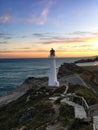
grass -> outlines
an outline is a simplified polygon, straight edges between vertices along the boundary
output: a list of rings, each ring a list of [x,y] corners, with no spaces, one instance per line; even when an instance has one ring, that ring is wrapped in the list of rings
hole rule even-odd
[[[71,123],[71,122],[74,118],[74,108],[71,106],[65,105],[61,105],[59,111],[60,111],[59,116],[59,121],[60,119],[64,126],[65,126]]]
[[[45,93],[46,90],[44,88],[44,92],[39,89],[34,89],[30,90],[24,95],[15,101],[12,102],[4,106],[0,107],[0,130],[11,130],[13,127],[13,130],[17,127],[21,128],[24,124],[27,128],[28,129],[32,128],[35,129],[37,127],[39,127],[44,124],[48,122],[49,122],[52,117],[52,116],[54,113],[54,111],[52,107],[52,103],[49,102],[48,97]],[[36,113],[33,117],[30,117],[29,119],[22,123],[19,123],[19,120],[22,114],[26,112],[25,111],[29,108],[31,107],[35,107]],[[30,95],[30,101],[26,102],[26,100],[29,95]],[[40,92],[42,93],[39,93]]]
[[[74,85],[70,84],[69,87],[68,93],[75,93],[76,95],[81,96],[85,98],[88,104],[88,105],[92,105],[98,103],[98,95],[97,95],[90,89],[83,86],[78,85]],[[81,100],[80,103],[81,105]]]

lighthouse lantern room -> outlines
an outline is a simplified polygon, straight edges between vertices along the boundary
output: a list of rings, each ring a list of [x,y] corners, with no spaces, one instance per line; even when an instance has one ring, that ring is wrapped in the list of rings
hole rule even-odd
[[[55,50],[52,48],[50,51],[50,58],[49,56],[50,63],[50,67],[49,78],[48,87],[59,87],[59,82],[57,80],[57,74],[56,67],[55,54]]]

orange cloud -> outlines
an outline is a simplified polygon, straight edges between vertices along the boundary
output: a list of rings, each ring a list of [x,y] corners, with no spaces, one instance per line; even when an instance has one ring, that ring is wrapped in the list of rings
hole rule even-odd
[[[73,36],[69,36],[68,39],[66,35],[65,37],[58,35],[54,34],[54,35],[48,33],[44,34],[36,33],[32,35],[35,41],[31,43],[26,43],[28,42],[20,43],[22,42],[15,44],[11,43],[9,44],[4,41],[4,45],[1,41],[0,43],[1,45],[0,50],[1,48],[0,57],[33,57],[48,57],[49,55],[49,51],[51,48],[51,47],[55,49],[56,51],[56,55],[60,57],[70,57],[74,56],[78,57],[83,56],[92,56],[97,55],[98,51],[98,45],[97,41],[98,41],[97,33],[95,34],[93,34],[87,37],[88,36],[81,36],[77,37]],[[17,48],[17,44],[19,44],[19,48]],[[2,37],[3,34],[5,36],[4,34],[1,33],[1,37]],[[35,42],[37,38],[38,42]],[[44,39],[39,39],[42,38]],[[7,51],[2,51],[5,50]]]
[[[63,35],[65,34],[51,34],[47,33],[41,34],[42,33],[34,34],[33,33],[33,37],[36,39],[40,39],[38,40],[40,41],[35,43],[48,44],[65,44],[80,43],[91,42],[98,41],[98,33],[93,32],[95,33],[87,32],[88,33],[84,32],[73,32],[73,33],[68,35],[68,34]]]
[[[27,50],[26,49],[22,50],[10,51],[0,51],[0,57],[4,57],[2,58],[6,57],[10,58],[8,57],[12,57],[15,58],[13,57],[21,58],[21,57],[25,58],[40,57],[47,57],[48,59],[49,54],[49,50],[47,49],[42,50],[44,49]],[[57,48],[56,51],[56,56],[59,57],[76,57],[89,56],[93,56],[97,55],[98,50],[94,50],[94,51],[89,49],[89,48],[82,49],[80,48],[64,48],[66,49],[62,48],[62,49]],[[49,49],[51,49],[50,47]]]
[[[91,42],[98,41],[98,40],[97,36],[96,38],[94,37],[86,37],[88,38],[82,37],[84,38],[65,38],[64,40],[64,38],[60,40],[53,40],[42,42],[42,44],[67,44],[78,43]]]
[[[21,57],[32,57],[30,58],[35,57],[48,57],[48,53],[50,53],[46,50],[17,50],[15,51],[0,51],[0,57],[18,57],[16,58]]]

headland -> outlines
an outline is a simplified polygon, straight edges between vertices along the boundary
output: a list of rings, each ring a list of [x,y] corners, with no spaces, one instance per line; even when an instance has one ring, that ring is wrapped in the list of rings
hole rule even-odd
[[[61,86],[58,88],[53,89],[49,89],[47,88],[48,84],[48,78],[46,77],[40,78],[30,77],[28,78],[12,92],[1,97],[0,98],[0,129],[5,130],[12,130],[10,129],[17,130],[49,130],[61,130],[59,129],[66,130],[76,130],[74,129],[81,130],[92,130],[93,126],[94,123],[95,125],[94,119],[92,123],[92,117],[94,117],[95,118],[98,114],[97,108],[98,104],[98,66],[80,67],[73,63],[65,63],[60,66],[58,73],[58,82],[59,80]],[[80,110],[81,108],[81,112],[80,114]]]

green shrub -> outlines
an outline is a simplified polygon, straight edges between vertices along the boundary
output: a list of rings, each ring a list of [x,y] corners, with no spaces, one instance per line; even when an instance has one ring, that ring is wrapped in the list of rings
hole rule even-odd
[[[63,124],[65,126],[71,123],[71,122],[74,118],[74,108],[71,106],[65,105],[61,105],[59,111],[59,119]]]
[[[88,124],[87,123],[82,120],[84,119],[79,119],[77,118],[73,120],[72,124],[71,124],[69,129],[74,130],[93,130],[93,129],[92,125]]]

